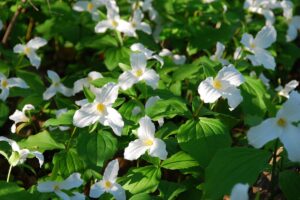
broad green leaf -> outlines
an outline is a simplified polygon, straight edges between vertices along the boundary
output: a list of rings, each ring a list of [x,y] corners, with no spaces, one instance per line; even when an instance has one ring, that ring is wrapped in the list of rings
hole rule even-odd
[[[166,181],[161,181],[159,185],[159,189],[162,197],[166,200],[175,200],[179,194],[187,190],[187,187],[183,184],[177,183]]]
[[[256,181],[260,174],[268,165],[268,161],[271,155],[268,151],[256,149],[241,147],[236,147],[232,148],[222,149],[216,153],[214,157],[211,161],[205,172],[205,183],[204,187],[205,195],[206,199],[219,199],[223,197],[223,195],[229,195],[232,188],[236,183],[247,183],[251,185]]]
[[[88,101],[89,102],[93,102],[93,101],[95,98],[95,94],[89,89],[85,87],[83,87],[83,91],[85,96]]]
[[[173,80],[180,81],[184,80],[185,79],[190,79],[194,78],[197,73],[201,68],[201,66],[193,64],[186,64],[184,65],[180,65],[180,67],[174,72],[173,76]]]
[[[4,181],[0,181],[0,199],[3,200],[9,200],[20,199],[21,196],[22,198],[22,200],[29,200],[33,199],[33,195],[32,195],[23,188],[19,187],[16,183],[8,183]]]
[[[122,105],[119,109],[119,111],[124,118],[130,120],[135,121],[135,122],[144,115],[144,105],[139,102],[135,100],[130,100],[126,102],[122,104]]]
[[[37,93],[42,94],[46,89],[43,82],[41,78],[40,78],[41,76],[33,72],[24,71],[22,70],[18,70],[17,72],[17,76],[25,81],[30,88],[30,89],[34,91],[35,95]],[[42,99],[42,96],[41,97]]]
[[[102,87],[106,84],[110,82],[112,82],[116,83],[118,81],[114,78],[106,77],[102,77],[104,78],[101,78],[91,81],[91,84],[97,87]]]
[[[108,70],[112,71],[114,69],[118,66],[118,63],[127,63],[128,61],[129,55],[129,51],[127,48],[123,47],[119,48],[120,47],[111,47],[113,48],[108,48],[105,52],[105,58],[104,62]]]
[[[287,200],[293,200],[300,199],[300,189],[299,191],[300,185],[300,174],[296,172],[290,171],[284,171],[279,174],[279,185]]]
[[[85,168],[85,164],[78,154],[75,149],[69,149],[68,151],[66,150],[61,151],[61,152],[55,154],[53,158],[53,165],[54,165],[53,169],[52,174],[56,176],[57,174],[61,174],[62,176],[66,177],[75,172],[80,172]]]
[[[49,126],[53,126],[68,125],[72,125],[73,123],[73,117],[75,112],[74,110],[71,110],[67,111],[68,112],[62,114],[57,118],[48,119],[44,124],[44,126],[48,127]]]
[[[169,158],[163,161],[161,165],[164,168],[174,170],[179,169],[183,169],[192,167],[199,166],[199,163],[193,158],[188,154],[182,151],[179,152],[173,155]]]
[[[18,143],[22,148],[26,148],[34,150],[39,150],[37,151],[43,152],[47,150],[62,149],[66,148],[65,147],[64,144],[60,143],[59,143],[56,141],[54,139],[48,131],[44,131],[34,135],[30,136],[26,139],[22,140],[19,142]]]
[[[117,150],[117,140],[110,132],[104,131],[99,131],[99,132],[91,134],[85,133],[80,133],[80,135],[78,139],[78,143],[77,148],[80,156],[85,157],[89,162],[93,163],[93,165],[102,167],[105,161],[109,160],[113,157]]]
[[[145,193],[141,193],[139,194],[134,195],[128,200],[152,200],[151,196],[149,194]]]
[[[5,103],[1,102],[0,103],[0,126],[2,126],[6,121],[8,117],[9,113],[9,109],[8,107]]]
[[[154,192],[158,186],[161,175],[160,169],[154,166],[145,166],[147,167],[142,167],[131,170],[128,173],[124,178],[124,180],[122,180],[123,184],[122,185],[124,189],[129,191],[130,193],[135,194],[147,192]]]
[[[201,166],[204,167],[208,166],[210,161],[218,149],[229,147],[231,143],[231,138],[229,134],[228,128],[219,120],[210,118],[201,117],[197,120],[189,120],[179,128],[177,137],[180,147],[198,161]]]

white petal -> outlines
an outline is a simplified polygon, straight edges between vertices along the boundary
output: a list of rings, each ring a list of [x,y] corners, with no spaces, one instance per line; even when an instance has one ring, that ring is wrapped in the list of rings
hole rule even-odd
[[[148,99],[145,104],[145,107],[146,109],[153,106],[157,101],[161,99],[159,96],[153,96],[149,98]]]
[[[53,192],[54,190],[54,186],[58,184],[57,182],[53,181],[45,181],[47,182],[42,182],[38,183],[37,188],[38,191],[43,193],[46,192],[46,193],[49,192]]]
[[[60,183],[60,189],[67,190],[69,190],[73,188],[76,188],[82,185],[83,183],[83,181],[80,176],[82,176],[78,173],[74,173],[70,175],[67,179]]]
[[[65,96],[69,97],[72,96],[73,92],[73,89],[69,88],[68,88],[61,83],[60,83],[58,87],[57,86],[57,91],[64,95]]]
[[[166,56],[172,56],[172,52],[169,50],[164,48],[164,50],[163,48],[159,54],[159,56],[165,57]]]
[[[0,141],[4,141],[9,143],[9,144],[12,148],[13,151],[18,151],[16,152],[20,151],[20,148],[18,144],[13,140],[7,138],[3,136],[0,136]]]
[[[87,78],[82,78],[84,79],[80,79],[74,82],[73,93],[74,94],[75,94],[83,90],[83,87],[87,87],[89,86],[89,82],[88,82]]]
[[[5,88],[1,88],[2,90],[0,94],[0,99],[4,101],[8,98],[9,94],[9,89]]]
[[[260,124],[254,127],[250,128],[250,129],[247,134],[247,138],[249,143],[250,144],[256,148],[260,148],[268,142],[277,138],[281,135],[282,131],[282,127],[281,129],[277,124],[277,119],[275,118],[270,118],[268,119],[267,119]]]
[[[124,154],[124,158],[128,160],[135,160],[137,159],[147,151],[149,147],[144,144],[142,140],[138,139],[135,140],[129,143],[128,147],[125,148]]]
[[[220,80],[224,80],[230,82],[231,85],[238,86],[242,84],[245,80],[241,73],[232,65],[227,66],[229,67],[224,67],[219,71],[217,76],[216,79]]]
[[[300,113],[298,110],[298,109],[300,106],[300,95],[299,93],[295,91],[296,92],[292,92],[289,99],[283,104],[282,108],[278,111],[277,116],[277,118],[284,118],[290,122],[295,122],[300,121]]]
[[[13,49],[14,53],[22,53],[23,55],[26,46],[21,44],[16,44],[18,45],[15,45]]]
[[[37,49],[41,47],[46,45],[47,44],[47,40],[44,39],[39,37],[36,37],[32,39],[27,43],[27,46],[30,48]]]
[[[60,197],[60,199],[65,200],[70,200],[70,197],[65,193],[59,190],[56,190],[54,191],[56,195]]]
[[[208,78],[201,82],[198,88],[198,92],[200,96],[201,100],[202,100],[206,103],[214,103],[217,99],[221,97],[221,93],[213,87],[212,82],[213,82],[213,78],[212,77],[208,77]]]
[[[125,191],[119,184],[115,183],[111,190],[108,192],[111,193],[113,195],[116,200],[126,200],[126,196]]]
[[[135,52],[139,52],[144,53],[147,59],[150,59],[152,57],[153,53],[154,52],[144,47],[144,45],[140,43],[136,43],[132,45],[131,45],[130,49]]]
[[[51,70],[47,70],[47,74],[49,78],[50,78],[52,82],[56,82],[54,83],[60,82],[60,78],[58,74],[55,72]]]
[[[29,118],[22,112],[18,110],[16,110],[13,114],[9,116],[9,119],[15,122],[16,123],[24,122],[28,122],[29,120]]]
[[[285,131],[280,137],[280,139],[282,142],[287,151],[288,155],[288,158],[292,161],[296,162],[300,162],[300,150],[299,146],[300,136],[300,128],[295,126],[291,124],[288,124],[286,128],[285,126]]]
[[[146,69],[142,76],[141,75],[141,79],[145,81],[147,85],[151,86],[154,90],[155,89],[158,87],[159,75],[152,69]]]
[[[96,71],[91,71],[93,72],[89,72],[88,77],[92,79],[93,80],[100,79],[98,78],[103,78],[102,74]]]
[[[105,191],[105,190],[102,186],[100,182],[97,182],[91,186],[89,196],[93,198],[99,198]]]
[[[122,118],[122,117],[118,111],[110,107],[107,107],[107,111],[108,115],[106,117],[106,121],[105,119],[104,125],[109,126],[113,129],[113,131],[117,136],[121,136],[122,134],[122,130],[124,126],[124,122]]]
[[[247,55],[246,58],[250,60],[252,65],[255,66],[257,66],[261,65],[260,61],[258,59],[255,55]]]
[[[137,25],[137,30],[140,30],[150,35],[152,32],[150,25],[144,22],[141,23],[141,25],[140,23],[138,27]]]
[[[289,24],[287,32],[286,37],[287,42],[291,42],[291,41],[295,40],[298,34],[298,30],[297,29],[293,24]]]
[[[255,51],[255,56],[257,60],[258,61],[267,69],[269,69],[274,70],[276,66],[275,60],[273,56],[267,51],[264,49],[260,48],[256,48]]]
[[[229,110],[231,111],[235,109],[241,102],[243,99],[243,97],[241,95],[240,90],[234,87],[229,87],[225,89],[227,90],[223,92],[222,95],[224,97],[228,100],[228,105],[230,106]]]
[[[87,7],[89,2],[87,1],[80,1],[76,2],[73,6],[73,9],[76,11],[80,12],[88,10],[87,9]]]
[[[95,92],[97,102],[104,103],[106,105],[112,105],[116,100],[118,96],[118,92],[119,86],[114,83],[110,82],[109,82],[100,89],[93,90],[98,92],[96,94]]]
[[[43,165],[44,161],[44,157],[42,153],[37,151],[33,151],[29,153],[33,154],[38,160],[40,165],[40,167]]]
[[[74,196],[71,197],[70,200],[85,200],[85,195],[81,193],[77,192],[73,192]]]
[[[143,140],[144,139],[154,138],[155,131],[155,127],[154,124],[148,116],[146,116],[142,118],[139,121],[139,125],[140,125],[137,131],[138,137]]]
[[[218,61],[222,56],[225,49],[225,47],[222,43],[218,42],[217,41],[216,47],[216,51],[214,55],[212,56],[211,57],[212,60],[214,60]]]
[[[274,25],[275,19],[274,13],[270,10],[266,9],[265,9],[263,9],[262,13],[264,16],[266,20],[266,25],[271,26],[273,23]]]
[[[119,168],[119,163],[117,159],[110,161],[106,167],[103,175],[103,180],[110,181],[112,183],[114,183],[116,180],[118,174]]]
[[[77,127],[78,127],[82,128],[90,125],[96,123],[99,119],[99,114],[98,116],[96,112],[95,108],[96,109],[94,104],[87,104],[83,106],[78,110],[76,111],[73,117],[73,124]]]
[[[86,99],[81,100],[75,101],[75,104],[82,107],[83,106],[86,104],[87,104],[90,102]]]
[[[55,86],[51,85],[50,87],[46,89],[46,90],[43,94],[43,100],[48,100],[52,98],[54,95],[55,97],[56,91],[57,93],[57,88]]]
[[[106,32],[107,29],[113,29],[112,25],[111,25],[110,21],[106,20],[105,20],[98,22],[96,26],[95,27],[95,32],[98,33],[102,33]]]
[[[274,43],[276,40],[277,34],[275,28],[272,26],[264,26],[257,34],[254,41],[257,47],[264,48],[264,49],[270,47],[272,43]]]
[[[158,157],[162,160],[165,160],[167,158],[168,152],[166,150],[166,146],[165,142],[160,139],[156,138],[155,137],[153,144],[149,150],[149,155],[150,155],[154,157]]]
[[[186,56],[185,55],[181,55],[175,54],[174,56],[173,54],[172,60],[173,58],[173,62],[177,65],[181,65],[185,63],[186,61]]]
[[[29,88],[29,87],[26,83],[25,81],[20,78],[11,78],[7,80],[9,87],[16,87],[25,88]]]
[[[120,19],[116,22],[118,23],[117,29],[119,32],[123,32],[126,35],[130,37],[135,37],[136,35],[135,30],[131,24],[131,23],[128,22],[124,20]]]
[[[139,70],[144,70],[146,67],[147,63],[147,59],[144,53],[131,53],[130,58],[130,60],[131,66],[134,71]]]
[[[243,184],[239,183],[235,185],[234,186],[231,192],[230,199],[231,200],[248,200],[249,198],[248,194],[249,186],[248,184]]]
[[[156,61],[160,62],[160,66],[161,64],[160,68],[161,67],[164,65],[164,61],[161,57],[157,55],[153,55],[152,58],[158,60]],[[183,61],[181,57],[180,59],[175,61],[178,63],[178,62],[182,63]],[[184,61],[185,63],[185,60]]]
[[[132,85],[138,82],[138,81],[137,77],[132,74],[131,71],[126,71],[124,72],[120,75],[118,81],[118,85],[123,89],[121,90],[126,90],[132,87]]]
[[[24,105],[24,106],[22,110],[23,114],[24,113],[27,111],[35,109],[35,107],[31,104],[28,104]]]
[[[251,45],[253,42],[254,41],[253,36],[247,33],[244,33],[242,37],[241,42],[244,46],[250,49],[251,47]]]

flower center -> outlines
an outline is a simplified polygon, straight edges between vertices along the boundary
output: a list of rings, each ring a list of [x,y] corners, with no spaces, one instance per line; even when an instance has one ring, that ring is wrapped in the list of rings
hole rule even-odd
[[[94,7],[93,3],[89,2],[87,5],[87,9],[90,13],[92,11]]]
[[[143,72],[141,69],[137,70],[135,73],[136,77],[138,77],[142,76]]]
[[[118,22],[116,20],[112,20],[112,25],[113,27],[117,27],[118,26]]]
[[[30,54],[31,50],[29,47],[25,47],[24,50],[24,52],[26,55]]]
[[[107,190],[108,189],[112,187],[112,183],[109,181],[105,181],[104,186]]]
[[[53,83],[54,87],[57,87],[61,84],[59,82],[55,82]]]
[[[132,27],[136,28],[137,24],[134,22],[132,22]]]
[[[253,49],[256,47],[255,43],[253,42],[250,43],[250,48]]]
[[[142,142],[147,146],[152,146],[153,144],[153,140],[151,139],[147,139]]]
[[[60,189],[59,185],[54,185],[53,188],[55,191],[61,190]]]
[[[285,127],[287,122],[286,121],[284,118],[279,118],[277,122],[277,124],[278,126]]]
[[[100,102],[97,106],[97,110],[101,113],[103,113],[105,109],[105,105],[101,103]]]
[[[213,83],[213,87],[217,89],[221,89],[222,88],[222,84],[221,81],[217,80],[214,80]]]
[[[7,80],[3,80],[1,84],[2,87],[5,88],[9,85],[8,84]]]

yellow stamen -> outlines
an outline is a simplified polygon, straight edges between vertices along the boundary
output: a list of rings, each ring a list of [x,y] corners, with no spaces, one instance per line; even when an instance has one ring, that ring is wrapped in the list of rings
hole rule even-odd
[[[93,3],[89,2],[87,5],[87,9],[90,13],[92,11],[94,7]]]
[[[135,27],[138,25],[134,22],[132,22],[132,27],[136,28]]]
[[[3,80],[1,84],[3,88],[5,88],[9,85],[8,84],[7,80]]]
[[[283,118],[279,118],[277,122],[277,125],[283,127],[287,126],[286,125],[286,120]]]
[[[101,103],[100,102],[97,106],[97,110],[102,113],[102,111],[103,113],[105,109],[105,105]]]
[[[112,183],[109,181],[105,181],[104,186],[104,187],[108,189],[112,187]]]
[[[53,187],[55,191],[60,190],[60,189],[59,185],[54,185]]]
[[[55,82],[53,83],[54,87],[57,87],[61,84],[59,82]]]
[[[144,141],[144,144],[147,146],[152,146],[153,144],[153,140],[152,139],[148,139]]]
[[[113,27],[117,27],[118,26],[118,22],[114,20],[112,20],[112,23]]]
[[[256,46],[254,42],[251,42],[250,45],[250,46],[253,50]]]
[[[142,76],[143,72],[140,68],[139,71],[138,69],[135,73],[135,75],[138,77]]]
[[[213,83],[213,87],[217,89],[221,89],[222,88],[222,84],[221,81],[217,80],[214,80]]]
[[[29,47],[25,47],[24,52],[26,55],[30,54],[31,50]]]

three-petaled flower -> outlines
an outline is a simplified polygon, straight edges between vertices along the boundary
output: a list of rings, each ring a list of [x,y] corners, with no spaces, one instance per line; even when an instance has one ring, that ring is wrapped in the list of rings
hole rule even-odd
[[[30,120],[26,115],[26,111],[33,110],[34,108],[34,106],[30,104],[26,104],[23,108],[22,111],[18,110],[18,109],[11,115],[9,117],[10,120],[14,121],[14,123],[11,128],[11,132],[14,133],[16,132],[16,126],[18,123],[25,122],[30,122]]]
[[[8,78],[3,74],[0,71],[0,89],[2,90],[0,94],[0,99],[4,101],[8,98],[9,94],[9,89],[13,87],[25,88],[29,88],[29,86],[20,78]]]

